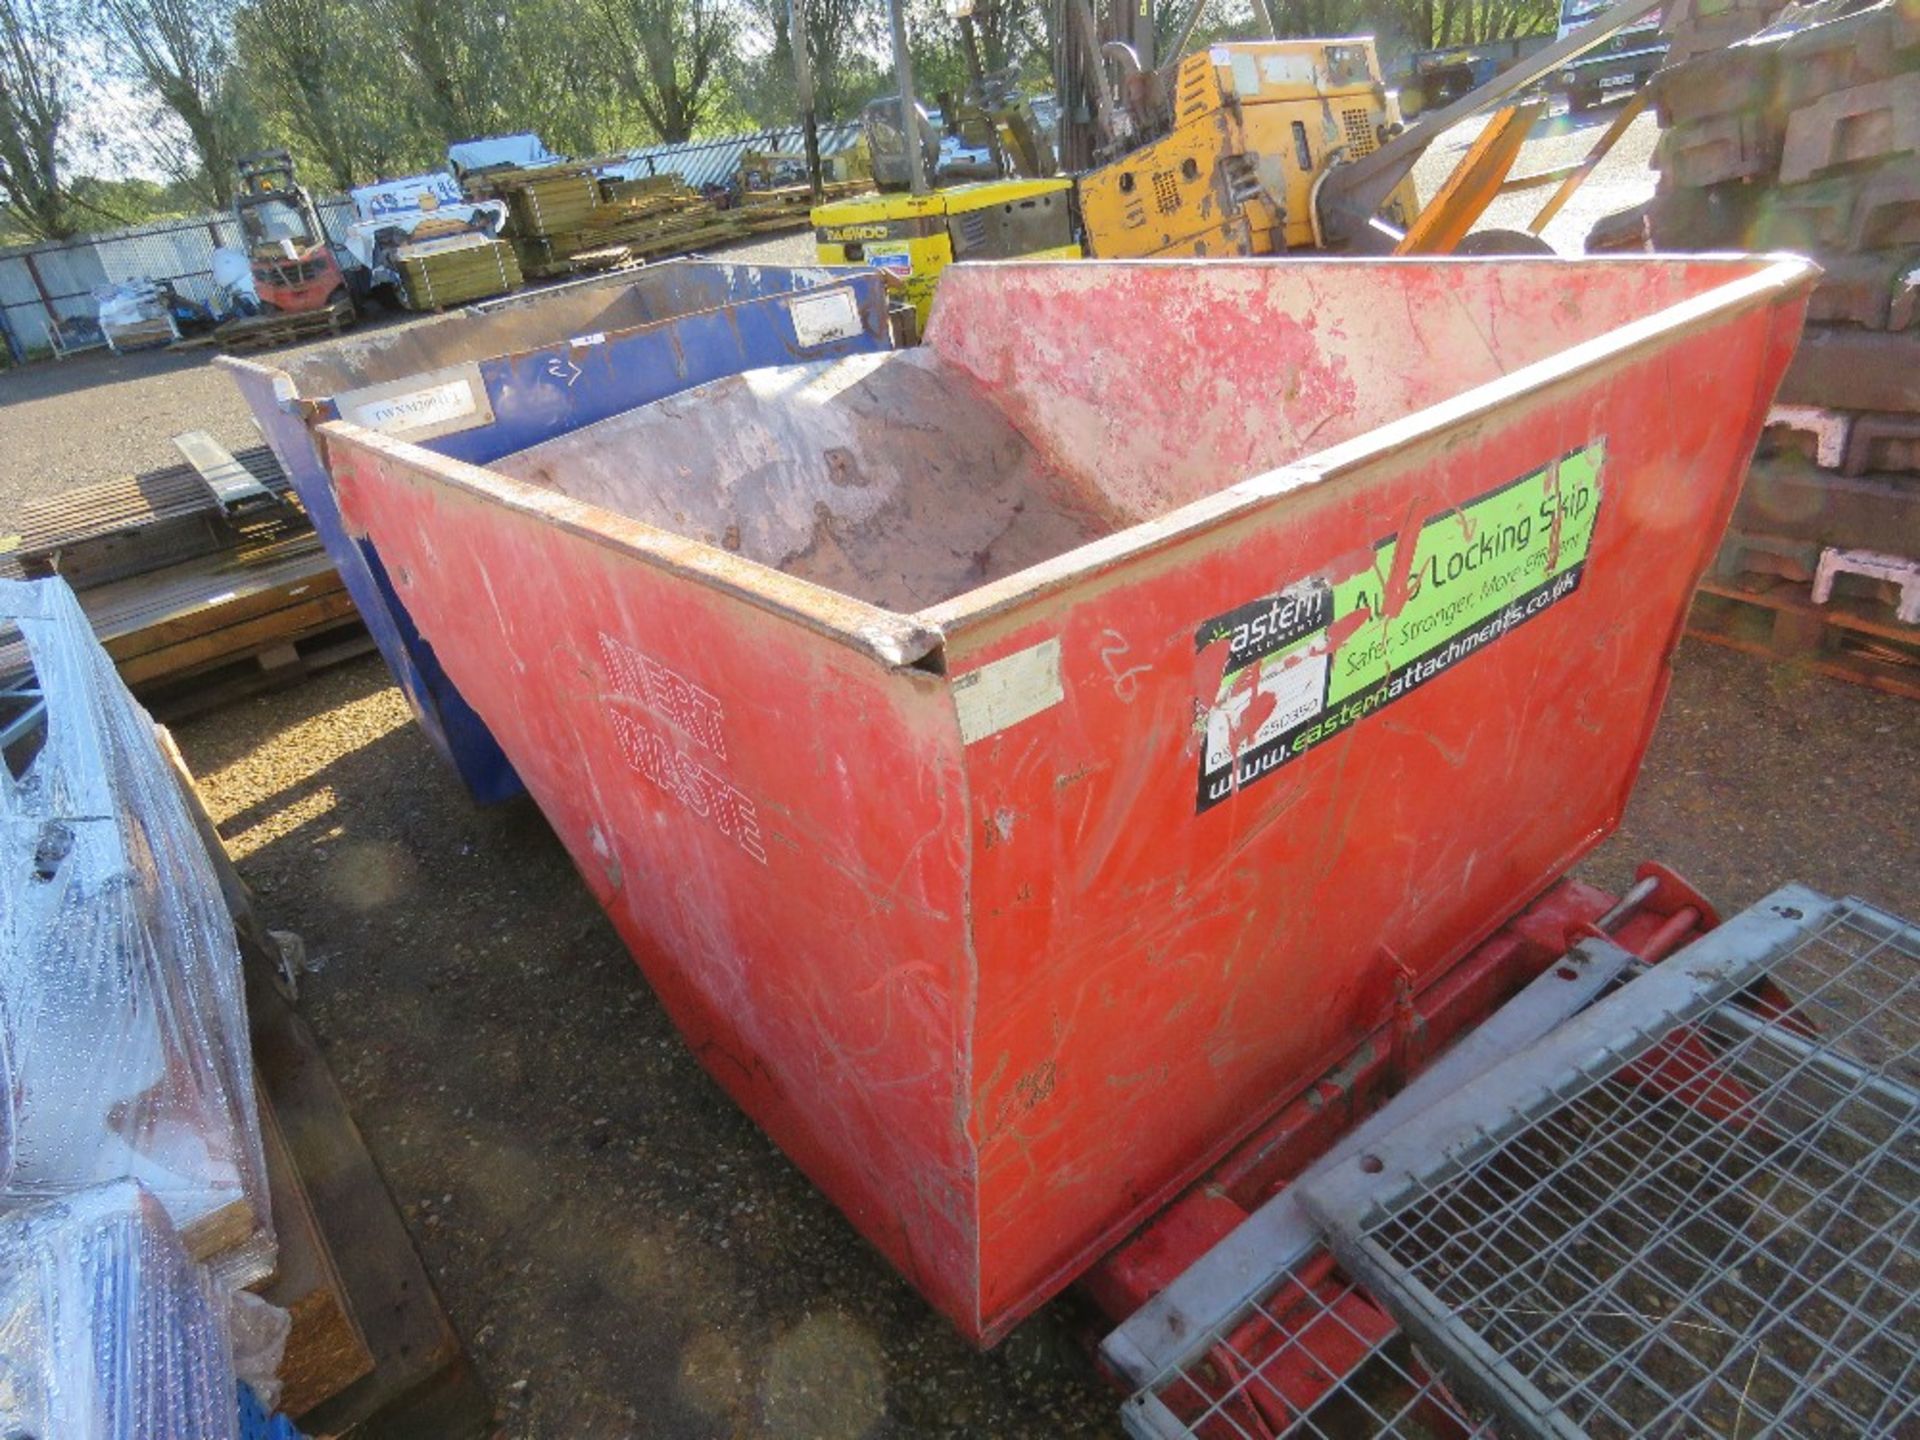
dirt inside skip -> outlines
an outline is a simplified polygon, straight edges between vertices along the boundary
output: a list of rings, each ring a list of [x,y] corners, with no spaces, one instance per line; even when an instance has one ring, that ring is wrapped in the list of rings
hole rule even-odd
[[[505,458],[493,468],[880,606],[909,613],[943,601],[1134,523],[1085,484],[1054,466],[1013,426],[975,381],[920,351],[747,372],[614,417]]]

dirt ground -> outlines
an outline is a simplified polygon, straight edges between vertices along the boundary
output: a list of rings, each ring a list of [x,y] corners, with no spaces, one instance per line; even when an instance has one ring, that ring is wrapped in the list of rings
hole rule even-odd
[[[972,1354],[703,1075],[537,813],[525,802],[478,812],[433,757],[379,661],[368,659],[178,727],[177,735],[222,830],[275,925],[299,931],[311,947],[302,1000],[450,1310],[498,1404],[503,1434],[519,1437],[660,1436],[671,1440],[1105,1436],[1117,1433],[1117,1397],[1093,1371],[1088,1347],[1100,1327],[1071,1299],[1049,1307],[990,1355]],[[1639,856],[1666,858],[1730,908],[1791,879],[1920,912],[1920,707],[1838,683],[1796,681],[1764,663],[1690,642],[1625,824],[1580,870],[1601,884],[1625,885]],[[82,357],[0,376],[0,533],[24,495],[169,461],[171,433],[201,427],[237,446],[251,429],[229,382],[202,359]],[[1557,242],[1645,194],[1650,127],[1642,121],[1591,194],[1548,233]],[[1549,121],[1527,153],[1527,170],[1565,164],[1574,126]],[[809,257],[804,235],[754,247],[766,259]],[[1522,223],[1543,190],[1504,201],[1500,223]]]
[[[275,924],[298,930],[312,946],[302,999],[511,1436],[781,1437],[785,1440],[1114,1435],[1116,1402],[1087,1359],[1098,1328],[1071,1299],[1050,1307],[989,1356],[972,1354],[727,1100],[683,1046],[537,812],[524,803],[478,812],[428,750],[377,659],[180,726],[177,735],[222,829]],[[1623,828],[1581,867],[1583,877],[1620,888],[1642,856],[1669,860],[1730,909],[1792,878],[1915,913],[1920,907],[1920,707],[1836,682],[1800,682],[1759,661],[1689,641],[1682,647],[1673,692]]]

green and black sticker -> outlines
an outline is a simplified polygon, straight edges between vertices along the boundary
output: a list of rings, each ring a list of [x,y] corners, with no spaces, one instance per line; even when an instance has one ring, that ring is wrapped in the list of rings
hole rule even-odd
[[[1398,606],[1386,603],[1398,559],[1399,535],[1377,542],[1371,565],[1342,580],[1307,579],[1209,620],[1196,632],[1196,650],[1223,647],[1223,675],[1207,714],[1199,764],[1196,812],[1203,812],[1454,666],[1575,591],[1584,572],[1600,503],[1605,441],[1597,440],[1555,462],[1425,521],[1416,535]]]

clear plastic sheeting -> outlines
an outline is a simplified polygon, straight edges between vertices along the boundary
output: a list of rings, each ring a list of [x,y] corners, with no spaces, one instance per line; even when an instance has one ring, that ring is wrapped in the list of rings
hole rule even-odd
[[[292,1313],[247,1290],[228,1291],[225,1327],[230,1343],[233,1369],[236,1379],[247,1386],[261,1404],[269,1410],[277,1409],[283,1388],[280,1373],[292,1327]]]
[[[51,1440],[238,1440],[237,1392],[223,1315],[224,1297],[204,1267],[191,1263],[163,1207],[138,1185],[124,1181],[90,1188],[0,1215],[0,1436]]]
[[[149,718],[126,692],[65,581],[0,582],[0,633],[17,628],[45,700],[45,728],[37,753],[16,745],[0,770],[0,1077],[0,1205],[54,1197],[107,1181],[138,1179],[162,1204],[193,1258],[205,1260],[234,1287],[270,1274],[274,1253],[238,951],[214,869]]]

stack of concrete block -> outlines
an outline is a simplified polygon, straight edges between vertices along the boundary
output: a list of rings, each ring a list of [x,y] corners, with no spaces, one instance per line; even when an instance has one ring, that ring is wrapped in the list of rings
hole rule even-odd
[[[1669,37],[1667,66],[1678,65],[1698,55],[1719,51],[1752,35],[1770,22],[1782,7],[1783,0],[1677,0],[1662,11],[1662,28]]]
[[[1589,249],[1792,251],[1817,259],[1825,272],[1812,297],[1806,329],[1720,556],[1694,609],[1693,628],[1705,637],[1920,698],[1920,0],[1829,0],[1813,7],[1791,7],[1753,37],[1664,70],[1654,82],[1662,133],[1655,157],[1660,183],[1650,204],[1596,226]]]

